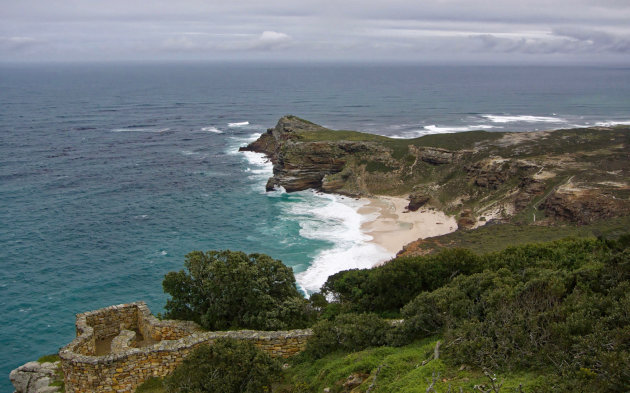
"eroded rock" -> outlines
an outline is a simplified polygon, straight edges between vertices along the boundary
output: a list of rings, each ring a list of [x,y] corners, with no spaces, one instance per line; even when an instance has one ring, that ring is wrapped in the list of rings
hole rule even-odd
[[[49,386],[51,382],[56,381],[56,374],[61,362],[48,362],[40,363],[35,361],[29,362],[10,372],[10,379],[15,388],[15,393],[45,393],[58,392],[60,388],[53,386]]]

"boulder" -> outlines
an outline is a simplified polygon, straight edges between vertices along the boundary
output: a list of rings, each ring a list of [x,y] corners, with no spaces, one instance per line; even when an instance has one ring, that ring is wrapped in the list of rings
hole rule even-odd
[[[463,229],[470,229],[474,227],[476,223],[476,221],[472,215],[472,211],[469,209],[464,209],[461,213],[459,218],[457,222],[458,226],[458,228]]]
[[[56,362],[52,363],[48,362],[41,363],[34,361],[25,364],[10,372],[10,379],[15,388],[15,393],[50,393],[59,391],[59,387],[49,386],[49,384],[57,379],[57,371],[61,362]]]

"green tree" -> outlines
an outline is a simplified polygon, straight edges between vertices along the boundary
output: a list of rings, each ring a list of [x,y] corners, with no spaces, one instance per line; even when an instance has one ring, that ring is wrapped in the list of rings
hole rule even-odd
[[[269,392],[273,380],[280,372],[280,365],[266,353],[259,349],[250,342],[221,338],[211,345],[203,345],[194,350],[175,370],[165,381],[166,390],[170,393],[252,393]]]
[[[211,330],[221,330],[237,328],[246,328],[268,330],[278,330],[304,327],[308,325],[310,315],[307,302],[296,289],[295,280],[292,269],[264,254],[248,254],[226,250],[224,251],[193,251],[186,256],[185,264],[187,271],[169,272],[163,280],[164,291],[172,296],[167,300],[165,318],[192,320]]]

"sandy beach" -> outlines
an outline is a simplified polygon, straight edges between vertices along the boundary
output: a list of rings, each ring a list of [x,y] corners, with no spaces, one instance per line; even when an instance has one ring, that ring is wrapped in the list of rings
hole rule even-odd
[[[457,229],[456,219],[439,211],[422,208],[414,212],[407,211],[408,200],[403,197],[380,196],[372,198],[367,198],[369,202],[358,210],[359,214],[375,216],[374,220],[363,223],[361,228],[363,232],[373,237],[372,242],[384,248],[389,252],[396,254],[405,245],[420,238],[426,238],[450,233]]]

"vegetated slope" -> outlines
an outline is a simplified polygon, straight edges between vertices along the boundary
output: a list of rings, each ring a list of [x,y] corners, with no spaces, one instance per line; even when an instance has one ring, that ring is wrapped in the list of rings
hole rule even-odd
[[[524,245],[480,256],[465,250],[446,250],[434,256],[399,258],[380,268],[343,272],[331,277],[326,285],[325,292],[337,300],[326,307],[329,320],[322,320],[313,327],[315,335],[309,342],[306,354],[286,372],[286,381],[307,391],[317,392],[328,386],[331,392],[367,391],[376,392],[415,392],[480,391],[473,386],[484,384],[483,392],[515,391],[520,383],[524,392],[627,392],[630,385],[630,235],[624,235],[617,241],[598,239],[570,239],[541,244]],[[365,312],[391,312],[401,305],[403,321],[384,329]],[[484,371],[497,375],[494,391]],[[335,351],[340,348],[348,349],[349,343],[354,343],[356,353]],[[438,339],[442,344],[435,350]],[[370,347],[369,342],[381,343]]]
[[[544,224],[559,222],[586,224],[606,218],[624,216],[630,212],[630,127],[602,127],[517,133],[475,131],[460,133],[431,135],[409,140],[396,139],[352,131],[333,131],[294,116],[286,116],[257,140],[243,149],[267,154],[274,164],[274,175],[267,184],[268,190],[280,185],[289,192],[312,188],[355,196],[410,194],[411,210],[431,206],[459,216],[459,227],[470,228],[491,220]]]
[[[453,232],[445,235],[422,239],[419,239],[404,246],[402,250],[397,253],[399,257],[434,254],[446,248],[466,248],[478,254],[482,254],[495,251],[500,251],[510,246],[563,239],[568,237],[581,238],[595,238],[599,236],[610,238],[615,238],[626,232],[630,226],[630,216],[623,216],[597,221],[591,224],[579,225],[569,225],[571,224],[549,226],[537,225],[527,225],[508,223],[499,223],[482,226],[470,230]]]
[[[396,258],[388,264],[376,268],[341,272],[329,278],[322,293],[311,296],[310,305],[318,316],[305,352],[288,360],[279,379],[274,381],[272,393],[338,392],[544,392],[628,392],[630,386],[630,233],[616,239],[569,239],[510,247],[502,251],[480,255],[464,249],[448,249],[434,255]],[[196,373],[196,364],[188,364],[188,372],[177,371],[179,380],[195,383],[206,378],[208,373]],[[166,382],[151,380],[138,391],[163,392],[170,380],[167,376]],[[381,318],[396,313],[403,319],[394,321]],[[220,364],[226,355],[218,355],[212,362]],[[170,391],[179,392],[189,391],[183,387]],[[199,360],[200,364],[208,364],[205,358]]]

